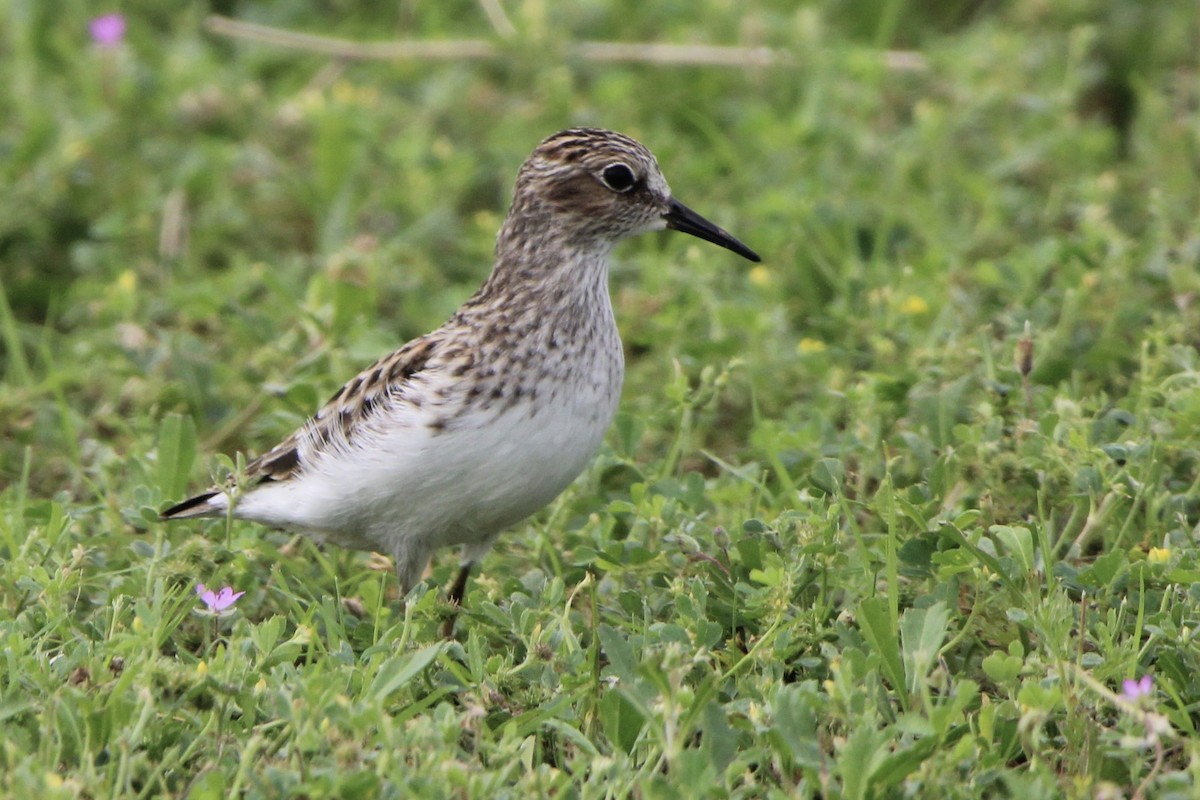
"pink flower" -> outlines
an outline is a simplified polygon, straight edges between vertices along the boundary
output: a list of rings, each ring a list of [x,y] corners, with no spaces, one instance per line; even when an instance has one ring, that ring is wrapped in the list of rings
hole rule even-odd
[[[214,593],[202,583],[198,583],[195,588],[196,593],[200,596],[200,600],[207,606],[207,614],[219,615],[231,608],[245,592],[234,592],[231,586],[227,586]]]
[[[1136,703],[1142,698],[1151,696],[1153,692],[1153,682],[1150,675],[1146,674],[1136,681],[1131,679],[1127,679],[1123,682],[1122,697],[1128,701]]]
[[[122,42],[126,28],[126,21],[123,15],[116,13],[112,13],[93,18],[89,24],[89,30],[93,42],[102,47],[114,47]]]

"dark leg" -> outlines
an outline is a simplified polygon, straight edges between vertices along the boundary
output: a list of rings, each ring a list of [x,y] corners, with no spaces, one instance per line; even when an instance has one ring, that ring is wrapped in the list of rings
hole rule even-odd
[[[472,565],[471,561],[462,565],[454,581],[447,592],[447,600],[456,608],[444,624],[441,631],[444,638],[452,638],[454,626],[457,616],[457,609],[461,607]]]
[[[461,606],[464,598],[467,583],[471,569],[473,564],[469,562],[463,564],[447,594],[447,598],[450,603],[456,606]]]

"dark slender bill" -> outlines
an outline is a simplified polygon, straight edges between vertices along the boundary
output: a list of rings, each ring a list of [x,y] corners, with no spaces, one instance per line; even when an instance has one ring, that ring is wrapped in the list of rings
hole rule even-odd
[[[673,198],[669,202],[669,209],[665,216],[668,228],[692,235],[730,250],[754,262],[762,261],[757,254],[727,232]]]

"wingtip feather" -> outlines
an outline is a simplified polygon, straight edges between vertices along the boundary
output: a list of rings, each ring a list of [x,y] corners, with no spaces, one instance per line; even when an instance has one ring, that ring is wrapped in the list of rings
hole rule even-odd
[[[211,516],[224,513],[224,509],[220,504],[212,502],[213,498],[222,496],[220,492],[210,491],[185,500],[159,513],[160,519],[164,520],[192,518],[196,517]]]

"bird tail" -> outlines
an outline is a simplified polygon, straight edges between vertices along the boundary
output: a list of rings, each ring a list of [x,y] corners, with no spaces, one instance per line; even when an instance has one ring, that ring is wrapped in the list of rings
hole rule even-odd
[[[214,490],[193,497],[183,501],[161,512],[159,517],[164,520],[204,517],[224,516],[228,506],[228,498],[224,493]]]

